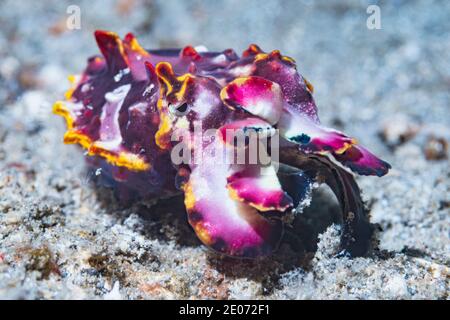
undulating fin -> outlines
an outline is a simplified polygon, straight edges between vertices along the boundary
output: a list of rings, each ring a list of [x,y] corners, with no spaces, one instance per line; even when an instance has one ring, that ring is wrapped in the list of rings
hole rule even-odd
[[[87,152],[89,166],[95,170],[101,169],[103,181],[127,199],[150,196],[161,197],[172,196],[181,189],[184,193],[184,201],[190,225],[203,243],[221,253],[232,256],[253,258],[270,255],[278,246],[283,234],[284,214],[309,203],[313,187],[318,183],[327,183],[335,194],[341,206],[344,226],[342,238],[343,248],[357,254],[366,254],[373,229],[367,218],[367,213],[350,170],[359,174],[383,176],[391,166],[357,144],[356,140],[336,130],[321,125],[313,97],[313,87],[297,70],[296,62],[276,50],[266,53],[253,44],[239,57],[230,49],[220,52],[210,52],[205,48],[188,46],[183,49],[145,50],[130,32],[122,41],[117,34],[105,31],[96,31],[95,36],[102,55],[89,58],[87,69],[79,76],[71,77],[72,86],[66,94],[66,101],[55,103],[54,112],[66,118],[67,130],[64,136],[65,143],[79,143]],[[181,140],[171,141],[173,133],[181,134]],[[204,135],[198,140],[195,134],[198,127]],[[174,160],[175,151],[180,151],[180,162]]]

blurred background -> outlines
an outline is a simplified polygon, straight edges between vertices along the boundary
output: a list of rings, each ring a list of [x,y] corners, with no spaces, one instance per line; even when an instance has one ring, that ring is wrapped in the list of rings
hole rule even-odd
[[[109,294],[121,298],[171,297],[229,298],[270,296],[276,298],[448,298],[446,279],[450,262],[450,178],[448,152],[450,117],[450,1],[414,0],[370,1],[353,0],[187,1],[176,0],[30,1],[0,0],[0,296],[18,298],[87,297]],[[82,150],[61,144],[64,128],[62,119],[51,114],[52,103],[61,98],[68,86],[67,75],[82,71],[89,56],[98,53],[93,35],[95,29],[112,30],[122,36],[132,31],[146,49],[204,45],[211,51],[233,48],[239,53],[255,42],[265,51],[277,49],[296,60],[299,72],[313,84],[320,117],[323,123],[341,130],[354,137],[394,167],[389,175],[381,179],[358,178],[359,183],[372,210],[372,220],[381,225],[380,248],[393,254],[390,258],[378,260],[363,259],[353,262],[331,261],[323,252],[306,267],[294,257],[289,262],[277,260],[268,265],[274,269],[269,272],[256,264],[228,268],[210,259],[202,248],[180,239],[194,236],[185,228],[182,214],[179,222],[182,232],[172,226],[178,222],[141,221],[134,214],[138,209],[103,208],[84,181]],[[331,232],[318,248],[324,251],[333,237]],[[105,232],[100,238],[91,233],[103,228]],[[127,261],[119,252],[125,252],[134,259]],[[153,260],[140,257],[150,251]],[[196,276],[207,274],[205,281]],[[378,11],[367,10],[373,4]],[[30,281],[18,285],[24,277]],[[149,231],[142,231],[142,223]]]

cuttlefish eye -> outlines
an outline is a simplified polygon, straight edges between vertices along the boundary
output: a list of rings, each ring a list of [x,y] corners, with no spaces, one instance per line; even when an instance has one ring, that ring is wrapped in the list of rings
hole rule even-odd
[[[169,107],[170,111],[175,115],[180,116],[185,116],[189,109],[189,105],[185,102],[180,104],[174,105],[176,104],[170,104]]]

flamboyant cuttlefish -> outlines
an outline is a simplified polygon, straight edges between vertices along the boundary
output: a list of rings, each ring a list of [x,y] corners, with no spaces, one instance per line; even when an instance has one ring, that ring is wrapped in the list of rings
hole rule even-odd
[[[342,247],[353,255],[364,255],[370,246],[370,237],[373,231],[352,172],[363,175],[384,176],[391,166],[376,157],[350,137],[336,130],[325,127],[320,124],[311,84],[297,72],[295,61],[276,50],[266,53],[253,44],[239,56],[231,49],[220,52],[210,52],[188,46],[183,49],[144,50],[130,33],[122,40],[113,32],[97,31],[95,37],[102,55],[91,57],[85,70],[80,76],[71,77],[72,86],[66,94],[66,100],[56,102],[53,112],[64,117],[67,123],[67,131],[64,136],[64,143],[77,143],[87,150],[87,158],[90,165],[101,169],[103,182],[112,186],[121,192],[140,197],[165,197],[183,191],[189,223],[204,244],[223,254],[241,257],[254,257],[268,255],[277,248],[283,233],[283,216],[305,202],[313,183],[327,183],[340,202],[343,218]],[[258,157],[251,162],[247,160],[254,151],[267,155],[277,154],[277,159],[263,163]],[[177,156],[190,161],[174,163],[174,151],[178,147]],[[239,143],[236,131],[244,134],[243,143]],[[245,160],[237,163],[235,154],[244,155]],[[207,138],[193,139],[194,134],[207,134]],[[227,157],[217,158],[217,150],[221,150]],[[257,141],[257,148],[251,151],[251,141]],[[182,135],[183,139],[174,139],[174,135]],[[193,161],[198,156],[202,161]]]

